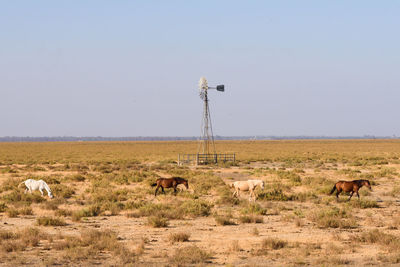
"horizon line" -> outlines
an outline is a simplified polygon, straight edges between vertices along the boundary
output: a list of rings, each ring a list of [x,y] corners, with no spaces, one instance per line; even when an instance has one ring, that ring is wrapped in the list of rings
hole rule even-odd
[[[64,142],[91,141],[198,141],[201,139],[196,136],[132,136],[118,137],[96,136],[4,136],[0,138],[0,142]],[[365,135],[359,136],[345,135],[341,136],[311,135],[290,135],[286,136],[276,135],[254,135],[232,136],[222,136],[216,135],[213,139],[217,141],[228,140],[322,140],[349,139],[347,140],[356,139],[396,139],[400,138],[394,135],[390,136],[385,136]]]

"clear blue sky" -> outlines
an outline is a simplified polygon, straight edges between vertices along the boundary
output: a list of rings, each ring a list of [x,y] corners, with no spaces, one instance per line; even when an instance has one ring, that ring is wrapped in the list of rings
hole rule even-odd
[[[204,75],[212,85],[222,83],[226,84],[226,93],[210,92],[214,134],[223,135],[400,135],[400,124],[398,119],[400,112],[400,1],[218,1],[52,1],[9,1],[0,2],[0,136],[199,136],[202,104],[198,95],[197,82]]]

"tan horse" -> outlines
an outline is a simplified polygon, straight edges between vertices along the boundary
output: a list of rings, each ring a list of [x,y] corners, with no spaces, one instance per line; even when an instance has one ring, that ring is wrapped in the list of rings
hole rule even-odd
[[[246,181],[237,181],[232,183],[231,186],[231,187],[235,189],[233,196],[235,196],[239,197],[240,191],[250,191],[249,200],[250,202],[252,198],[252,196],[254,201],[256,200],[256,196],[254,191],[258,185],[261,189],[264,189],[264,181],[260,180],[248,180]]]

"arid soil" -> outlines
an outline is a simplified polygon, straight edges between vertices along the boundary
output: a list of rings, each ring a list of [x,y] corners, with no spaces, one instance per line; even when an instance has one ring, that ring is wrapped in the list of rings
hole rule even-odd
[[[395,266],[400,265],[400,164],[388,162],[362,165],[341,162],[293,166],[277,161],[238,162],[237,166],[179,167],[174,163],[138,162],[134,167],[113,163],[100,165],[82,164],[79,168],[58,163],[36,164],[8,164],[0,166],[0,264],[5,266],[18,265],[84,265],[182,266],[199,265],[228,266],[290,266],[309,265],[330,266],[347,265],[358,266],[362,265]],[[360,189],[361,201],[354,195],[350,202],[347,195],[342,193],[339,200],[329,193],[337,180],[369,179],[372,184],[372,192],[365,188]],[[154,188],[149,185],[159,176],[168,177],[177,175],[189,179],[189,190],[182,188],[176,196],[168,188],[165,195],[154,196]],[[235,180],[259,179],[265,181],[265,190],[256,190],[258,197],[255,203],[248,202],[248,192],[242,193],[240,199],[232,197],[233,190],[228,186]],[[24,187],[17,184],[28,178],[44,179],[54,191],[55,199],[50,199],[36,191],[32,197],[24,193]],[[35,231],[36,241],[23,236]],[[179,240],[178,234],[186,234],[186,240]],[[51,218],[59,219],[62,223],[52,222]],[[108,231],[113,234],[101,236]],[[93,233],[89,238],[85,233]]]

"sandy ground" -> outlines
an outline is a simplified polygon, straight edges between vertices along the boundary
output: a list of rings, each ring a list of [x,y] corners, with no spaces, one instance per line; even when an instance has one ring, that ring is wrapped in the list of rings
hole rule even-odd
[[[387,194],[397,183],[398,178],[383,178],[377,179],[379,186],[373,186],[373,190],[367,198],[378,202],[379,208],[355,209],[354,215],[359,226],[353,229],[329,228],[320,228],[305,216],[299,218],[300,223],[292,218],[295,211],[299,210],[306,214],[322,206],[311,201],[256,201],[262,206],[267,208],[267,214],[263,216],[264,223],[240,223],[237,219],[240,215],[240,207],[222,207],[212,212],[230,211],[236,224],[223,226],[217,225],[213,216],[181,220],[172,220],[167,228],[152,228],[146,224],[146,217],[128,219],[126,210],[115,216],[106,216],[90,217],[82,222],[73,222],[70,218],[66,218],[67,225],[58,227],[38,227],[51,234],[77,235],[86,229],[111,229],[117,232],[120,239],[129,248],[135,248],[142,240],[146,240],[145,250],[138,260],[137,265],[158,266],[168,264],[168,259],[177,248],[193,244],[211,253],[212,257],[208,260],[208,264],[220,266],[231,265],[235,266],[330,265],[361,265],[396,266],[400,264],[381,260],[382,255],[392,255],[385,248],[377,244],[367,244],[354,241],[354,236],[368,230],[378,229],[396,236],[400,236],[400,230],[389,226],[400,216],[400,204],[398,196],[391,196]],[[44,241],[36,248],[30,248],[14,258],[9,254],[6,260],[1,261],[2,265],[15,265],[15,263],[30,265],[50,265],[56,263],[60,252],[49,249]],[[36,225],[36,217],[46,215],[52,215],[54,211],[41,209],[39,204],[32,205],[34,215],[20,215],[16,218],[10,218],[4,213],[0,213],[0,230],[15,230]],[[248,173],[248,169],[234,167],[213,169],[214,173],[222,178],[227,184],[235,180],[264,179],[267,185],[276,179],[269,175],[255,177]],[[270,250],[265,254],[257,253],[264,238],[273,238],[288,241],[288,245],[284,249]],[[178,232],[190,233],[190,241],[171,244],[168,239],[169,234]],[[101,264],[112,264],[105,255],[95,260],[81,263],[84,265]],[[89,185],[85,182],[72,184],[76,190],[75,195],[85,194],[85,190]],[[338,180],[346,177],[338,177],[337,172],[330,170],[324,170],[318,174]],[[154,197],[149,195],[148,198],[155,202],[161,202],[172,195]],[[304,175],[315,174],[314,169],[304,169]],[[11,174],[0,174],[0,182],[6,180]],[[50,175],[50,171],[34,173],[40,175]],[[332,202],[331,206],[345,205],[341,202]],[[69,209],[78,209],[79,206],[69,205]],[[133,184],[125,187],[132,189],[137,186]],[[71,173],[58,171],[59,174],[66,175]],[[242,198],[247,200],[247,193],[243,193]],[[298,191],[307,190],[299,186]],[[390,166],[399,170],[400,166]],[[322,198],[333,198],[330,196],[322,196]],[[211,200],[217,197],[210,195]],[[254,234],[256,228],[259,234]],[[261,167],[258,165],[251,168]],[[355,197],[352,201],[357,201]]]

